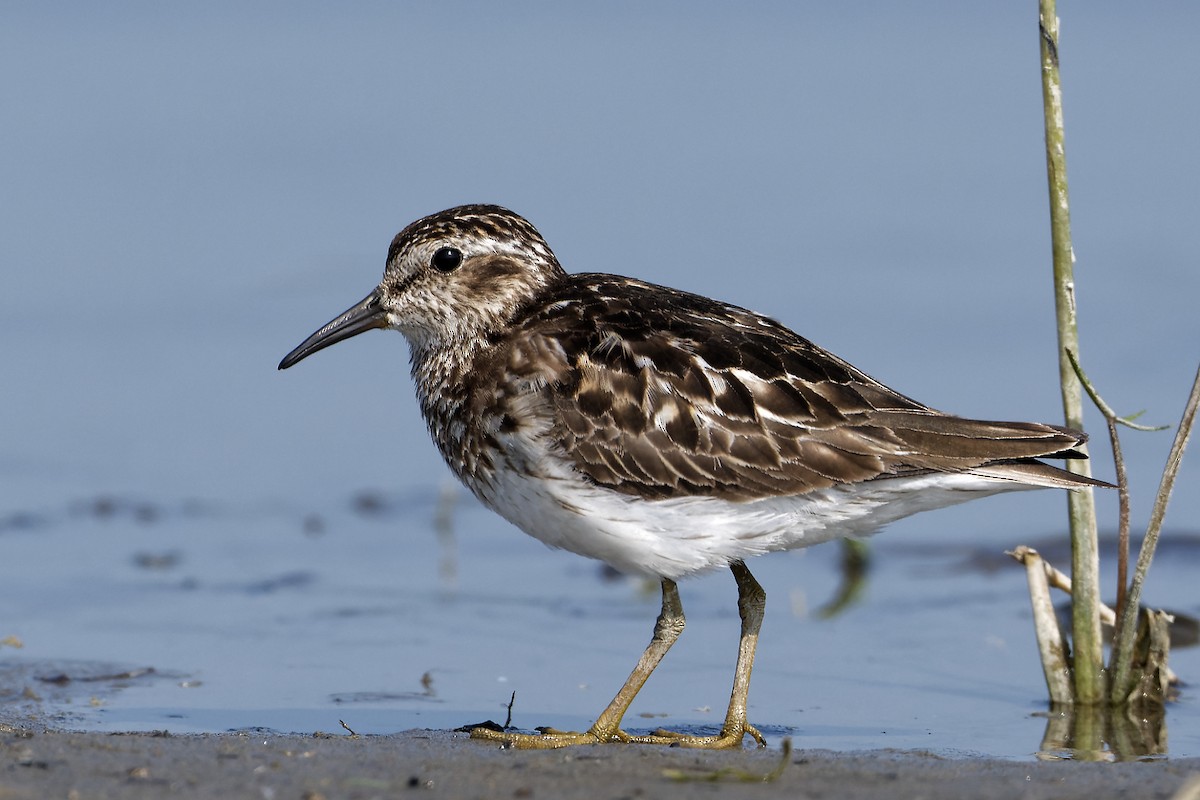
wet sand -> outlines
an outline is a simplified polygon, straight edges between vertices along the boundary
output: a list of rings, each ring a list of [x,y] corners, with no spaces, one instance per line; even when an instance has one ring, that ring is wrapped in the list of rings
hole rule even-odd
[[[450,732],[418,730],[384,736],[351,737],[345,734],[281,735],[269,732],[189,735],[78,733],[5,726],[0,731],[0,800],[31,798],[265,798],[305,800],[415,796],[455,798],[665,798],[686,798],[725,795],[766,798],[1085,798],[1182,798],[1181,788],[1200,774],[1200,759],[1161,760],[1145,763],[1022,762],[942,757],[932,753],[880,751],[847,754],[824,751],[792,752],[778,777],[768,782],[753,778],[771,773],[781,762],[781,749],[712,753],[661,747],[610,745],[541,752],[503,750]]]

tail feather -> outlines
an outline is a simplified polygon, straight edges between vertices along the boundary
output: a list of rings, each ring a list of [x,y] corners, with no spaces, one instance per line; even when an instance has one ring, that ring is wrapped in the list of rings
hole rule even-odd
[[[906,459],[913,468],[935,471],[959,472],[1032,486],[1073,489],[1092,487],[1112,488],[1112,484],[1063,469],[1037,460],[1043,458],[1086,459],[1088,455],[1080,449],[1087,441],[1087,434],[1069,428],[1041,423],[974,420],[947,415],[904,412],[878,412],[871,421],[887,425],[893,435],[907,447]]]
[[[967,471],[971,474],[1034,486],[1075,490],[1091,487],[1100,488],[1116,488],[1113,484],[1088,476],[1080,475],[1058,467],[1036,460],[1010,462],[997,462],[983,465]]]

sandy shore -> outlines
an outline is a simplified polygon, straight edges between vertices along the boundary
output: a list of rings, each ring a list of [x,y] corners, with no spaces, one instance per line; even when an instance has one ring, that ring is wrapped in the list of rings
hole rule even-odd
[[[4,727],[0,732],[0,800],[31,798],[260,798],[305,800],[417,796],[455,798],[685,798],[735,794],[763,798],[1056,798],[1171,798],[1200,771],[1200,758],[1143,763],[1018,762],[940,757],[929,753],[882,751],[848,754],[819,751],[793,752],[776,780],[746,780],[770,773],[782,761],[780,749],[711,753],[647,746],[601,746],[546,752],[509,751],[442,731],[412,731],[385,736],[245,734],[177,735],[76,733]]]

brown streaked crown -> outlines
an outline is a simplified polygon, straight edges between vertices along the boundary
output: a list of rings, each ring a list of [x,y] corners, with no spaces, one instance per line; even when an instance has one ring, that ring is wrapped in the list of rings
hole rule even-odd
[[[537,230],[521,216],[495,205],[467,205],[440,212],[410,224],[394,238],[389,248],[384,276],[378,289],[391,326],[403,331],[416,346],[436,342],[460,341],[503,330],[528,300],[565,275],[555,256]],[[461,252],[461,265],[444,274],[430,264],[435,254],[446,247]]]

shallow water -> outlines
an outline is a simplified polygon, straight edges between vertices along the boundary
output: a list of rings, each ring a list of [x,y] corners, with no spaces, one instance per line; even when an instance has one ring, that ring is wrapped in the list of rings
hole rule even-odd
[[[514,724],[584,727],[609,699],[651,634],[658,591],[531,542],[452,487],[416,413],[401,336],[363,335],[280,375],[274,367],[291,346],[373,288],[390,237],[412,218],[459,202],[500,201],[534,220],[571,271],[610,270],[717,296],[770,314],[902,391],[946,410],[986,418],[1058,420],[1035,21],[1019,3],[954,11],[930,5],[851,7],[580,9],[554,16],[541,7],[385,5],[356,11],[212,4],[185,9],[27,6],[7,14],[0,31],[6,117],[0,149],[0,257],[6,270],[0,308],[0,630],[0,709],[96,730],[338,730],[339,718],[361,733],[502,719],[512,691]],[[913,748],[1025,758],[1040,749],[1045,709],[1021,569],[1000,554],[1015,544],[1060,541],[1064,501],[1056,492],[995,498],[906,520],[872,541],[873,569],[857,603],[828,621],[813,613],[838,593],[838,546],[760,559],[751,565],[770,599],[751,697],[751,716],[773,738],[829,749]],[[1194,187],[1199,184],[1196,10],[1180,4],[1144,12],[1096,2],[1065,21],[1064,64],[1084,363],[1114,407],[1174,424],[1200,355]],[[715,574],[681,586],[690,627],[634,707],[633,727],[717,725],[728,693],[738,626],[731,578]],[[1195,614],[1194,551],[1168,536],[1145,600]],[[1143,528],[1170,434],[1126,434],[1136,530]],[[1187,686],[1168,714],[1168,754],[1199,755],[1195,697]],[[1200,511],[1195,457],[1187,459],[1167,523],[1194,532]],[[1186,681],[1200,674],[1193,650],[1177,650],[1172,663]],[[1103,442],[1096,440],[1096,473],[1112,477]],[[1100,499],[1101,519],[1116,520],[1112,495]]]
[[[423,494],[361,493],[327,508],[262,504],[255,507],[105,498],[8,518],[0,536],[10,561],[38,566],[6,579],[7,614],[29,646],[4,653],[5,698],[25,689],[43,699],[20,707],[66,727],[100,730],[216,731],[257,727],[285,731],[338,731],[340,721],[361,734],[420,727],[449,728],[490,718],[502,722],[512,691],[516,726],[586,727],[619,684],[649,636],[658,601],[656,586],[606,574],[590,562],[550,551],[525,538],[458,492]],[[838,591],[840,549],[831,545],[760,559],[752,564],[770,598],[751,698],[751,717],[774,742],[786,734],[800,747],[852,750],[886,747],[1020,758],[1036,753],[1047,723],[1021,569],[1001,552],[1015,542],[927,535],[910,525],[870,541],[871,568],[856,601],[828,620],[819,613]],[[724,712],[738,628],[732,580],[722,573],[682,584],[689,628],[631,709],[630,728],[717,726]],[[1197,539],[1177,536],[1163,549],[1154,600],[1181,611],[1198,613],[1187,586],[1200,554]],[[1170,755],[1200,755],[1195,700],[1187,689],[1168,717]],[[1195,650],[1177,650],[1172,665],[1186,677],[1200,670]],[[1051,558],[1065,559],[1052,542],[1033,540]]]

